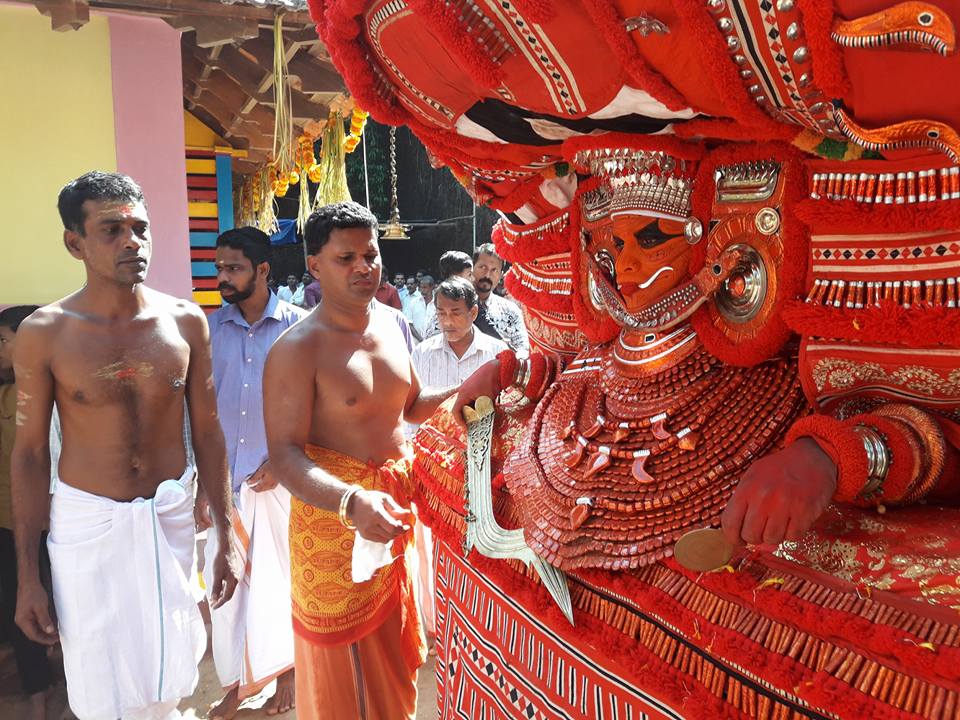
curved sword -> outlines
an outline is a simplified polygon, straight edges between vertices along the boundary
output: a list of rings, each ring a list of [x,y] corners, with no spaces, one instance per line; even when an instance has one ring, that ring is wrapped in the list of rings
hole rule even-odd
[[[466,438],[467,480],[465,497],[467,530],[464,546],[465,553],[473,547],[484,556],[499,559],[513,558],[533,566],[545,586],[569,622],[574,624],[571,598],[564,573],[551,565],[533,551],[526,543],[522,529],[507,530],[500,526],[494,517],[491,486],[491,441],[495,416],[493,403],[489,398],[483,397],[476,400],[475,408],[465,408],[464,414],[468,421]]]

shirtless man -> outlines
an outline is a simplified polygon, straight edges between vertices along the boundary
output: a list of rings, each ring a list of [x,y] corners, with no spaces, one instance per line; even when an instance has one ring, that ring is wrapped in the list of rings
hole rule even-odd
[[[403,552],[414,518],[408,507],[412,491],[408,476],[410,466],[401,422],[422,423],[454,389],[422,390],[397,324],[373,306],[382,268],[377,238],[377,219],[366,209],[351,201],[321,208],[312,215],[304,231],[308,268],[324,289],[323,300],[313,313],[285,333],[271,348],[264,376],[265,417],[270,461],[278,477],[294,496],[291,508],[291,546],[294,613],[297,714],[301,720],[388,720],[414,717],[416,701],[415,673],[424,656],[423,639]],[[396,558],[366,582],[354,583],[350,575],[355,529],[367,541],[393,544],[389,557]]]
[[[197,607],[193,520],[193,479],[199,471],[218,537],[227,539],[230,490],[223,437],[216,412],[207,324],[197,306],[143,287],[153,247],[141,189],[127,176],[91,171],[63,187],[58,200],[67,251],[85,264],[86,284],[79,291],[37,311],[20,326],[14,361],[18,383],[17,438],[12,460],[15,527],[19,575],[16,622],[30,639],[47,644],[62,641],[70,707],[80,720],[180,718],[176,708],[180,698],[192,693],[197,681],[197,664],[205,648],[205,632]],[[214,560],[212,597],[215,607],[231,598],[241,569],[231,542],[220,542],[221,552]],[[37,570],[38,541],[48,523],[55,603],[59,623],[54,622]],[[48,435],[54,401],[61,419],[62,443],[58,482],[50,498]],[[184,404],[188,407],[196,465],[185,443]]]

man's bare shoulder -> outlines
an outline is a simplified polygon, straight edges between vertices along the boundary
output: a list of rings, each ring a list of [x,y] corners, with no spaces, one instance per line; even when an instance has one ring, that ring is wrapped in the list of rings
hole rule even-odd
[[[202,309],[193,301],[170,295],[144,286],[144,297],[148,306],[159,312],[166,312],[178,319],[199,320],[205,320],[205,315]]]
[[[312,312],[307,314],[301,319],[284,330],[271,347],[270,355],[282,356],[302,352],[317,345],[326,337],[329,331],[323,324],[316,313]]]

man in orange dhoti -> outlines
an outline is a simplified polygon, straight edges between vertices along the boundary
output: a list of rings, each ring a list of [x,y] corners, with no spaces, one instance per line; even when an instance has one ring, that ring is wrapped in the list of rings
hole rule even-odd
[[[292,588],[297,668],[312,668],[299,688],[315,707],[322,703],[335,707],[338,717],[366,718],[413,717],[416,705],[416,687],[409,682],[423,661],[424,644],[405,551],[410,544],[412,532],[398,537],[391,545],[391,556],[399,558],[366,582],[354,583],[351,578],[354,532],[343,527],[334,515],[294,499],[291,526],[291,556],[295,570]],[[387,493],[407,505],[411,492],[408,480],[409,460],[391,461],[377,468],[332,450],[308,445],[305,452],[318,466],[344,482]]]
[[[324,289],[322,302],[313,313],[285,333],[271,348],[264,375],[264,404],[269,455],[276,474],[293,495],[290,518],[291,574],[294,614],[297,713],[301,720],[395,720],[414,717],[416,705],[416,671],[424,659],[424,643],[405,554],[412,540],[408,451],[404,441],[402,422],[422,423],[454,389],[422,390],[399,329],[392,317],[377,311],[374,297],[381,275],[376,218],[364,207],[349,202],[323,207],[312,215],[304,231],[308,268]],[[355,583],[355,543],[370,554],[380,550],[387,558],[370,579]]]

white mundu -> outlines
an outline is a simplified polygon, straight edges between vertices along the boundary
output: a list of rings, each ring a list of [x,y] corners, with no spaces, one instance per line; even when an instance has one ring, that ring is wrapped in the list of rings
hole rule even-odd
[[[240,700],[257,693],[269,682],[293,667],[294,650],[290,593],[290,570],[289,531],[290,493],[282,486],[256,493],[244,482],[234,497],[234,508],[231,520],[231,536],[244,567],[244,573],[231,600],[212,612],[213,655],[218,676],[223,687],[229,689],[237,685]],[[215,533],[208,533],[204,573],[205,583],[210,584],[217,543]]]
[[[48,546],[70,708],[80,720],[171,720],[182,717],[177,709],[180,699],[194,693],[198,680],[198,665],[206,646],[206,632],[197,604],[202,595],[197,579],[194,534],[194,467],[190,465],[179,479],[162,481],[153,498],[120,502],[71,487],[61,477],[52,496]]]

